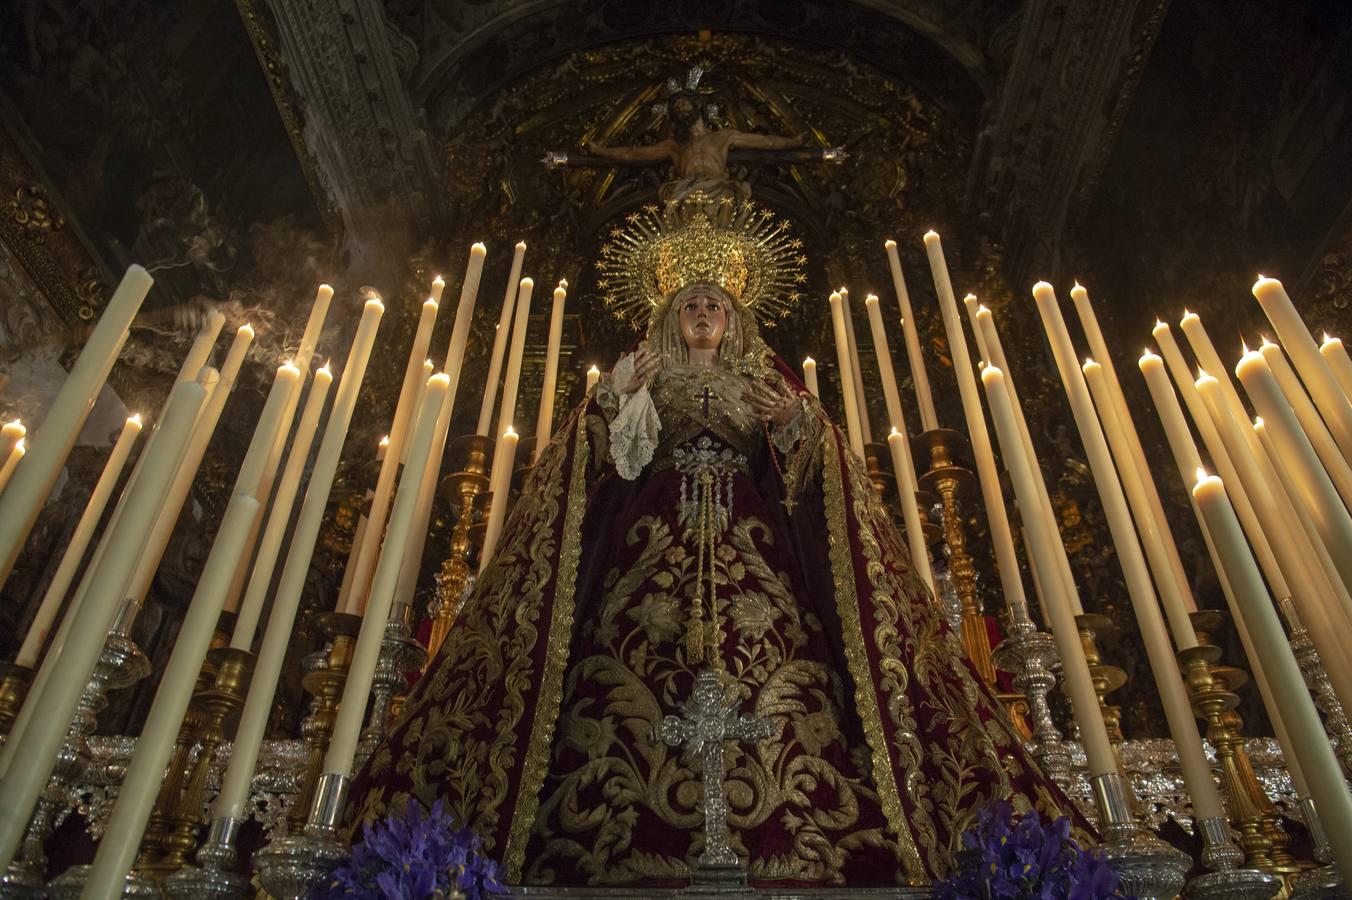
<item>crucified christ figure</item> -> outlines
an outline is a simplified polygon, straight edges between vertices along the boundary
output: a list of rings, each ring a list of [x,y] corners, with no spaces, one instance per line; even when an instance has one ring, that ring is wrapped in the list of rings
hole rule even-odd
[[[782,162],[839,161],[846,155],[841,148],[809,148],[804,146],[805,134],[790,137],[749,133],[733,128],[713,128],[710,122],[710,110],[697,90],[687,89],[676,92],[667,99],[666,112],[674,127],[675,135],[651,145],[609,147],[594,141],[587,142],[585,157],[555,151],[546,155],[545,161],[548,166],[596,166],[614,162],[623,165],[647,165],[671,163],[671,178],[659,188],[659,198],[666,204],[677,203],[698,192],[715,203],[726,199],[739,202],[750,198],[750,185],[732,178],[728,169],[730,157],[734,162],[778,161]]]

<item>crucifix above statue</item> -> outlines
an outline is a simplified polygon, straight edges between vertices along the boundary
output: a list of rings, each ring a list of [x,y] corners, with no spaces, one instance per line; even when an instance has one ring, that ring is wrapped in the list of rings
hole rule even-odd
[[[839,162],[847,155],[842,148],[806,148],[807,132],[793,136],[766,135],[717,126],[718,107],[708,101],[700,85],[703,69],[697,66],[690,69],[683,86],[673,78],[668,80],[666,101],[653,107],[654,114],[668,118],[674,134],[653,144],[629,146],[607,146],[588,139],[585,156],[551,150],[543,161],[550,167],[598,167],[610,165],[637,166],[670,163],[670,176],[658,191],[664,205],[681,201],[698,192],[714,201],[744,201],[750,198],[750,185],[731,176],[728,163],[751,164],[762,162]]]

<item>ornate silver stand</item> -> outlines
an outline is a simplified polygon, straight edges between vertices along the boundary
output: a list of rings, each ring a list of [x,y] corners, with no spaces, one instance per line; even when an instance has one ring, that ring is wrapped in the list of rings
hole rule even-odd
[[[356,765],[359,769],[375,751],[385,734],[392,696],[405,686],[407,673],[420,669],[427,659],[426,651],[411,635],[411,607],[403,606],[395,609],[387,623],[372,683],[372,703],[367,724],[362,732],[356,754]]]
[[[1173,900],[1184,887],[1187,872],[1191,865],[1191,858],[1157,838],[1133,818],[1130,799],[1124,779],[1119,773],[1109,773],[1093,777],[1091,782],[1100,816],[1100,828],[1106,839],[1101,848],[1105,858],[1119,875],[1123,892],[1140,900]]]
[[[45,895],[55,900],[78,900],[84,888],[91,866],[87,865],[78,865],[69,869],[51,882]],[[133,871],[127,875],[122,897],[129,899],[136,898],[140,900],[160,900],[163,896],[158,886],[152,879],[146,878]]]
[[[253,861],[264,889],[278,900],[306,900],[314,886],[319,885],[350,853],[336,835],[336,826],[346,799],[349,782],[348,776],[326,773],[320,777],[304,832],[275,839],[255,855]]]
[[[1333,900],[1345,897],[1347,892],[1340,874],[1335,866],[1331,864],[1333,857],[1327,833],[1312,798],[1301,798],[1299,805],[1314,845],[1314,856],[1317,861],[1324,864],[1321,868],[1313,869],[1295,876],[1290,881],[1290,900]]]
[[[43,896],[47,864],[43,844],[65,818],[72,804],[68,795],[70,786],[84,774],[89,760],[89,738],[96,730],[98,713],[106,706],[108,691],[129,687],[150,674],[150,663],[133,641],[118,632],[111,632],[82,696],[46,787],[40,796],[27,829],[19,855],[0,878],[0,894],[6,897]]]
[[[727,800],[724,785],[725,768],[724,743],[729,740],[754,741],[767,739],[775,733],[775,722],[765,717],[738,713],[738,700],[731,697],[715,672],[705,667],[696,677],[690,699],[682,703],[682,716],[668,715],[656,729],[658,739],[672,747],[685,746],[701,762],[705,827],[705,847],[692,871],[692,886],[685,894],[741,894],[748,891],[745,868],[732,847],[727,821]]]
[[[1029,620],[1013,623],[1009,635],[994,651],[993,657],[997,667],[1015,674],[1013,681],[1014,688],[1027,697],[1033,736],[1029,749],[1048,777],[1064,790],[1070,783],[1071,761],[1060,732],[1054,724],[1047,698],[1055,683],[1053,668],[1059,661],[1054,641],[1051,636],[1041,632]]]
[[[163,881],[162,886],[164,894],[172,900],[242,900],[249,895],[250,879],[231,870],[236,858],[236,843],[241,820],[228,817],[213,819],[205,842],[196,855],[200,867],[186,867]]]
[[[1210,817],[1197,820],[1197,828],[1203,839],[1202,862],[1210,871],[1189,881],[1186,890],[1187,897],[1199,900],[1268,900],[1284,886],[1280,877],[1251,868],[1238,868],[1245,855],[1233,841],[1228,823],[1223,817]]]
[[[1331,682],[1308,632],[1299,617],[1290,598],[1284,598],[1281,602],[1281,609],[1291,630],[1290,645],[1306,683],[1318,707],[1325,717],[1324,724],[1345,774],[1352,775],[1352,727],[1338,698],[1334,692]]]

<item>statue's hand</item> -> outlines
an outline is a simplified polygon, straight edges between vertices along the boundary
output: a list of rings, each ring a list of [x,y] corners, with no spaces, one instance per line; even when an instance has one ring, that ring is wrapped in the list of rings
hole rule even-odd
[[[612,384],[617,391],[624,394],[631,394],[647,384],[661,367],[661,354],[651,349],[641,349],[632,355],[632,363],[631,376],[618,362],[611,372]]]
[[[762,382],[754,382],[749,398],[755,412],[764,420],[776,426],[781,427],[791,422],[801,409],[800,398],[788,389],[773,387]]]

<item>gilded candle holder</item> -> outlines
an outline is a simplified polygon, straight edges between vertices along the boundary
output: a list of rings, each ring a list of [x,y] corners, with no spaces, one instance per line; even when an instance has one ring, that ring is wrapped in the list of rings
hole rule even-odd
[[[887,496],[890,487],[895,485],[896,481],[894,473],[888,471],[890,467],[890,451],[886,444],[875,442],[865,443],[865,450],[864,459],[867,473],[876,493],[880,497]]]
[[[192,765],[193,751],[205,723],[205,709],[198,700],[203,692],[209,689],[215,678],[215,666],[205,659],[194,688],[194,693],[179,728],[164,780],[161,785],[141,842],[137,860],[137,869],[150,869],[164,850],[164,842],[173,824],[179,802]]]
[[[85,773],[89,758],[88,738],[96,732],[98,713],[107,706],[108,692],[129,687],[146,677],[151,671],[150,663],[135,643],[121,634],[110,633],[89,681],[82,694],[66,738],[58,752],[54,769],[36,805],[18,853],[0,878],[0,896],[39,896],[45,880],[47,861],[43,844],[64,819],[72,805],[69,801],[69,788]]]
[[[197,836],[202,825],[209,770],[216,751],[227,738],[226,725],[243,708],[256,659],[249,651],[224,647],[209,651],[208,656],[216,671],[212,686],[194,697],[194,703],[202,708],[205,721],[200,732],[197,751],[182,794],[177,803],[171,832],[165,839],[163,856],[145,871],[159,877],[184,869],[197,845]]]
[[[460,437],[452,444],[453,459],[463,454],[465,461],[464,468],[446,478],[441,485],[449,503],[457,512],[457,519],[450,538],[449,552],[437,576],[436,602],[427,648],[428,663],[436,657],[457,615],[474,575],[469,563],[475,544],[471,537],[471,529],[480,515],[479,499],[488,493],[488,462],[493,442],[485,436],[473,434]]]
[[[1128,680],[1125,670],[1104,662],[1098,643],[1112,635],[1115,629],[1111,620],[1106,615],[1091,613],[1082,613],[1075,616],[1081,643],[1110,742],[1115,752],[1125,737],[1121,728],[1121,708],[1108,703],[1107,696],[1124,686]]]
[[[336,719],[339,702],[346,679],[362,618],[352,614],[331,611],[317,614],[312,620],[315,628],[326,640],[327,647],[322,665],[304,675],[302,686],[313,698],[312,706],[301,727],[301,735],[305,745],[306,763],[300,781],[300,788],[287,817],[288,824],[295,830],[303,827],[322,769],[323,761]]]
[[[965,441],[959,432],[950,429],[938,428],[922,433],[914,440],[930,461],[930,467],[918,477],[919,487],[932,492],[940,498],[943,514],[943,531],[947,548],[949,573],[961,606],[961,634],[964,648],[978,675],[988,687],[995,684],[995,672],[984,614],[976,589],[976,577],[974,561],[966,549],[966,536],[961,510],[962,501],[971,494],[977,480],[972,471],[955,463],[958,454],[965,446]]]
[[[8,735],[27,696],[36,673],[33,668],[12,662],[0,664],[0,735]]]
[[[1206,738],[1215,750],[1228,810],[1235,823],[1247,867],[1280,875],[1291,874],[1301,870],[1289,852],[1289,838],[1282,829],[1278,813],[1258,782],[1244,744],[1242,720],[1235,711],[1240,699],[1234,690],[1247,682],[1247,675],[1240,670],[1219,664],[1221,650],[1212,643],[1181,650],[1177,655],[1196,715],[1207,723]],[[1220,611],[1204,611],[1202,636],[1211,633],[1222,618]]]

